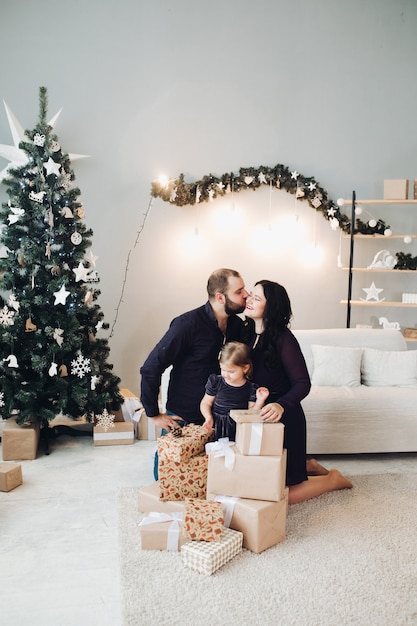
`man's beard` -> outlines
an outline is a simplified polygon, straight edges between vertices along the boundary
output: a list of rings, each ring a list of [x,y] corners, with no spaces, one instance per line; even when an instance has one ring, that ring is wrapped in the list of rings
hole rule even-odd
[[[227,295],[225,295],[225,306],[224,304],[226,314],[229,315],[242,313],[245,309],[247,304],[239,305],[233,302],[229,299]]]

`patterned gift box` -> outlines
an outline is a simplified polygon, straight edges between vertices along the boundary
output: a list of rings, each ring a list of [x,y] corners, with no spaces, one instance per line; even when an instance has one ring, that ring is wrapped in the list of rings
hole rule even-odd
[[[233,410],[229,412],[231,416],[236,422],[236,446],[243,455],[249,455],[278,456],[282,454],[284,438],[284,425],[281,423],[267,423],[263,422],[260,416],[260,411],[252,410]]]
[[[184,544],[181,548],[181,557],[183,565],[197,572],[208,575],[212,574],[241,552],[242,548],[243,536],[241,532],[225,528],[220,541],[212,542],[194,541]]]
[[[131,422],[117,422],[110,426],[95,425],[93,429],[93,440],[94,446],[125,445],[134,443],[134,424]]]
[[[20,464],[10,463],[0,463],[0,491],[8,492],[22,484],[22,469]]]
[[[207,495],[221,504],[223,509],[225,526],[243,532],[243,547],[255,553],[259,553],[285,540],[288,509],[288,488],[285,488],[284,498],[278,502],[273,502],[222,496]]]
[[[167,459],[164,455],[158,457],[158,473],[160,493],[159,496],[161,500],[181,501],[187,498],[201,498],[205,499],[207,486],[207,475],[208,461],[207,456],[204,452],[203,454],[193,457],[187,461],[177,462]]]
[[[225,457],[221,456],[222,451],[216,449],[216,444],[220,448],[222,444],[221,440],[212,444],[206,444],[209,451],[208,458],[208,469],[207,492],[216,495],[225,495],[251,499],[277,502],[284,497],[286,474],[286,449],[283,450],[283,454],[279,456],[249,456],[241,454],[236,446],[228,447],[228,452],[233,451],[233,464]]]
[[[153,483],[140,489],[138,496],[138,511],[145,513],[154,512],[162,512],[169,513],[175,511],[184,511],[185,505],[185,501],[164,501],[160,500],[160,487],[158,482],[153,482]]]
[[[192,540],[205,541],[219,541],[222,535],[224,524],[222,505],[218,502],[198,499],[187,499],[185,505],[184,520],[185,532],[188,538]]]
[[[183,518],[183,512],[171,512],[170,514],[158,512],[151,512],[143,518],[139,524],[142,550],[156,550],[179,551],[182,545],[189,541],[184,531]]]
[[[181,436],[176,436],[171,432],[159,438],[157,442],[158,448],[158,455],[177,462],[186,461],[195,456],[201,454],[205,448],[205,444],[211,440],[212,436],[204,427],[194,424],[188,424],[181,429]]]

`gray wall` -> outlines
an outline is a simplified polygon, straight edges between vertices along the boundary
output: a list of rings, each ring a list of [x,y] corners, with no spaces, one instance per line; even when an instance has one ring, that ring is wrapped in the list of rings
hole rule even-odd
[[[206,301],[205,283],[210,270],[225,265],[239,269],[249,286],[262,277],[285,283],[294,305],[293,328],[344,327],[347,311],[338,301],[347,295],[347,274],[336,266],[340,247],[346,265],[348,244],[318,213],[284,192],[264,190],[234,194],[233,203],[242,223],[227,234],[224,230],[225,215],[232,208],[230,197],[195,207],[177,207],[155,199],[136,245],[135,241],[150,200],[150,183],[162,172],[174,177],[183,172],[188,183],[210,173],[238,172],[240,167],[283,164],[319,181],[333,199],[350,197],[354,188],[359,197],[382,197],[384,178],[417,178],[417,141],[416,118],[417,0],[235,0],[122,0],[115,2],[108,0],[0,0],[1,94],[24,128],[32,128],[38,120],[38,89],[42,84],[48,88],[50,117],[64,107],[55,128],[64,151],[92,155],[87,159],[73,163],[89,228],[94,230],[93,251],[98,257],[102,295],[99,302],[114,331],[110,339],[111,360],[124,385],[138,392],[138,368],[173,316]],[[370,208],[397,232],[417,232],[416,207],[404,210]],[[283,217],[296,221],[304,232],[291,246],[279,236],[284,227],[277,224]],[[322,264],[302,263],[299,253],[313,240],[325,250]],[[0,109],[0,143],[10,144],[11,138],[5,111]],[[355,323],[378,324],[372,309],[355,312]],[[186,240],[197,228],[202,243],[192,252]],[[388,247],[394,252],[401,248],[402,239],[389,245],[383,240],[375,248]],[[415,314],[407,314],[402,325],[415,326]],[[405,284],[404,291],[416,291],[416,284]],[[371,261],[375,251],[372,247],[364,262]],[[266,229],[273,222],[272,239]],[[415,247],[404,250],[417,254]]]

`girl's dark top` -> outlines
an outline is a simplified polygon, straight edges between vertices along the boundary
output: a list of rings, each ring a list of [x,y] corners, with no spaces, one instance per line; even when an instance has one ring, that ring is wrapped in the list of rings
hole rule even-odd
[[[215,396],[215,400],[213,404],[212,411],[214,422],[214,428],[215,432],[214,437],[215,441],[223,437],[228,437],[230,441],[235,441],[236,427],[236,423],[230,416],[230,410],[237,409],[248,409],[248,402],[256,402],[256,393],[257,385],[250,381],[239,387],[229,385],[221,375],[211,374],[208,379],[205,391],[207,395]]]
[[[253,382],[260,386],[266,386],[271,392],[265,404],[277,402],[285,409],[281,421],[285,425],[284,434],[284,446],[287,450],[287,478],[286,482],[288,486],[297,484],[307,479],[306,466],[306,424],[305,415],[301,405],[301,400],[307,396],[311,387],[311,383],[304,357],[298,342],[294,335],[289,329],[285,329],[282,333],[276,347],[278,357],[277,363],[272,369],[267,367],[264,360],[265,354],[262,348],[262,335],[257,345],[255,333],[250,344],[252,348],[251,356],[253,364]]]

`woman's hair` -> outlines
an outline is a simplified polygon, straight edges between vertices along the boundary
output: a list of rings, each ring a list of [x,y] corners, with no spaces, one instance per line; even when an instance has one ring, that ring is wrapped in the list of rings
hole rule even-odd
[[[280,342],[280,337],[283,331],[289,327],[292,315],[291,303],[286,289],[279,283],[267,280],[260,280],[255,285],[261,285],[263,289],[266,302],[263,317],[263,324],[264,330],[260,340],[260,345],[265,352],[265,363],[267,367],[274,367],[278,361],[277,354],[277,348]]]
[[[233,341],[225,344],[220,352],[219,359],[220,364],[230,363],[236,366],[241,367],[249,366],[249,368],[245,375],[248,380],[252,374],[252,362],[250,356],[250,349],[248,345],[240,342],[233,342]]]

